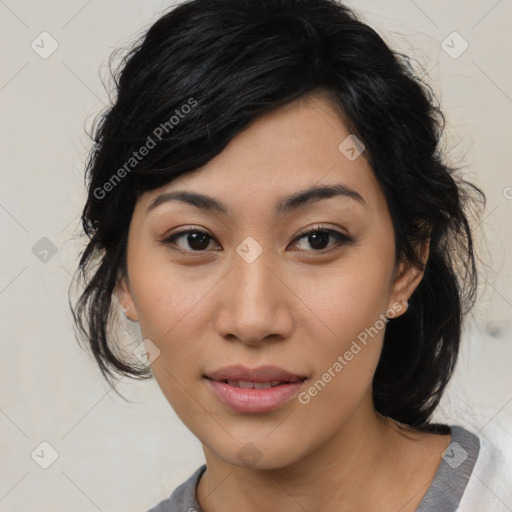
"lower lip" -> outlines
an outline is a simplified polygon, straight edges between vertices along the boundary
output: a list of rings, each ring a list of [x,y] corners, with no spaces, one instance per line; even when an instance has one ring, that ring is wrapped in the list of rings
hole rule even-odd
[[[215,381],[210,379],[206,379],[216,395],[224,405],[236,412],[243,413],[262,413],[272,411],[280,407],[297,395],[300,389],[304,385],[304,381],[282,384],[274,387],[262,389],[250,389],[235,387],[226,383]]]

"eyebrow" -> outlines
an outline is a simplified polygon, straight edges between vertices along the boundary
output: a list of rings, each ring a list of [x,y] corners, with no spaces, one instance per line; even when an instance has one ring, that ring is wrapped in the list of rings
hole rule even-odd
[[[336,184],[328,186],[316,186],[293,194],[278,201],[275,206],[275,210],[277,214],[287,213],[302,206],[320,201],[326,199],[339,196],[352,199],[363,205],[367,203],[362,196],[355,190],[343,184]],[[172,201],[180,201],[204,210],[226,214],[230,213],[228,207],[219,201],[209,196],[193,192],[183,191],[174,191],[158,195],[148,207],[146,211],[146,215],[160,205]]]

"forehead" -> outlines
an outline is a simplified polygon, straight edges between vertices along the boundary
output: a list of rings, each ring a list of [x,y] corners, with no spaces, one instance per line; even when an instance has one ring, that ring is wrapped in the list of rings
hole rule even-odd
[[[383,196],[372,170],[363,154],[357,156],[359,149],[333,103],[324,97],[303,98],[262,116],[251,123],[247,128],[232,139],[222,152],[202,167],[184,175],[157,189],[147,192],[140,198],[137,208],[145,211],[155,198],[161,193],[188,190],[219,198],[238,212],[273,207],[278,199],[310,187],[342,183],[359,193],[372,210],[384,207]],[[355,146],[351,153],[351,146]]]

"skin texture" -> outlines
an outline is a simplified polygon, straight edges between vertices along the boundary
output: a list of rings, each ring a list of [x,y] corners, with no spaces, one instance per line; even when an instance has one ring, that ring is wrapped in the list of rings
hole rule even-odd
[[[424,275],[418,268],[396,263],[394,231],[385,198],[364,155],[351,161],[337,148],[349,133],[332,103],[322,95],[298,100],[256,120],[207,165],[139,198],[131,221],[127,252],[128,277],[120,280],[117,294],[130,319],[140,323],[141,333],[161,351],[150,367],[160,388],[182,421],[202,443],[208,468],[197,489],[198,501],[205,512],[241,510],[332,511],[414,511],[427,489],[449,441],[449,436],[414,433],[402,436],[394,422],[375,413],[371,395],[371,384],[382,346],[384,327],[375,334],[335,377],[305,405],[295,398],[275,411],[258,414],[234,413],[216,399],[203,377],[205,373],[233,363],[253,368],[269,363],[308,378],[304,390],[320,378],[348,350],[357,336],[391,311],[395,317],[406,312],[405,304]],[[339,196],[308,204],[285,214],[275,214],[274,204],[284,197],[313,186],[342,183],[358,191],[365,203]],[[227,206],[230,213],[209,212],[179,201],[166,202],[146,213],[147,208],[159,193],[181,190],[212,196]],[[202,252],[189,245],[187,235],[168,246],[158,243],[181,228],[200,229],[213,237]],[[332,250],[318,250],[307,237],[297,238],[319,225],[352,237],[354,241],[338,244],[333,236],[322,246]],[[264,251],[249,264],[235,250],[250,235]],[[252,450],[253,460],[248,467],[239,456],[241,449]],[[428,259],[428,245],[417,248],[424,262]]]

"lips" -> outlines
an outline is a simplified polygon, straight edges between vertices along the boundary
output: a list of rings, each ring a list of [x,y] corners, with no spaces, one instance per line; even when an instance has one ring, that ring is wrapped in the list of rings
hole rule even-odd
[[[223,368],[206,374],[205,376],[210,379],[216,381],[230,383],[227,381],[246,383],[269,383],[273,388],[272,384],[277,385],[281,383],[297,382],[305,379],[306,377],[295,374],[275,366],[268,365],[253,369],[251,369],[241,366],[232,366]],[[242,385],[236,387],[248,387]]]
[[[265,366],[255,369],[250,369],[240,366],[231,366],[209,373],[204,376],[209,388],[220,401],[231,410],[238,413],[260,413],[269,412],[279,408],[296,396],[304,384],[306,377],[295,374],[274,366]]]

